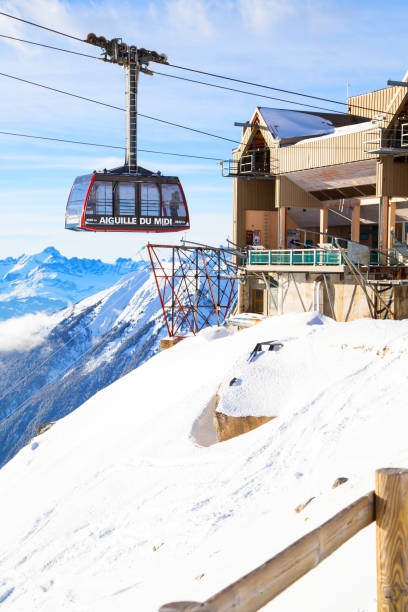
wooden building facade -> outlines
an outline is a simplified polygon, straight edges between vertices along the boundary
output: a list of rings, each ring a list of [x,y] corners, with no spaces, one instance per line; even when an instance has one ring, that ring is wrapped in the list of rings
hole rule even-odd
[[[241,285],[239,299],[239,312],[259,312],[265,314],[318,310],[341,321],[370,316],[381,318],[404,318],[408,316],[408,250],[404,251],[408,224],[408,87],[394,86],[348,99],[348,113],[307,112],[257,107],[248,123],[243,125],[241,145],[233,151],[233,159],[224,162],[224,176],[233,177],[233,242],[245,253],[240,262]],[[408,82],[408,72],[403,81]]]

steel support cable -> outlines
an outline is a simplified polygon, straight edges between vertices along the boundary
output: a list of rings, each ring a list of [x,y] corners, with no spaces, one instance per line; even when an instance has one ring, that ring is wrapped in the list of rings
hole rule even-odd
[[[254,86],[279,92],[306,98],[313,99],[349,107],[348,102],[343,102],[303,93],[274,87],[263,84],[247,81],[235,78],[208,72],[172,64],[169,63],[168,66],[182,70],[193,72],[204,75]],[[362,110],[366,110],[378,113],[383,113],[393,115],[393,113],[387,111],[361,106],[351,104],[351,106]]]
[[[70,140],[50,137],[46,137],[35,135],[24,134],[4,131],[0,131],[0,134],[14,136],[50,141],[63,142],[63,143],[78,144],[87,146],[91,146],[124,150],[126,149],[126,147],[96,143],[91,143],[80,141]],[[223,160],[219,158],[202,156],[169,152],[149,150],[145,149],[136,149],[140,152],[159,154],[173,156],[201,159],[210,160],[219,162]]]
[[[0,76],[2,76],[28,84],[73,97],[79,99],[124,112],[127,112],[124,108],[113,105],[83,96],[41,84],[15,76],[0,72]],[[236,144],[240,144],[240,141],[235,140],[186,126],[140,113],[138,113],[138,116],[183,129],[209,136]]]
[[[309,108],[328,111],[332,113],[336,113],[336,110],[318,106],[314,105],[307,104],[302,102],[298,102],[257,93],[258,92],[250,92],[243,90],[233,88],[206,82],[196,80],[171,74],[168,74],[154,70],[151,71],[155,73],[154,74],[198,84],[204,85],[220,89],[244,94],[272,100]]]
[[[251,92],[206,82],[196,80],[171,74],[168,74],[154,70],[154,74],[171,78],[208,86],[215,88],[244,94],[291,104],[304,107],[312,108],[320,110],[325,110],[331,112],[336,112],[335,110],[308,104],[270,96],[264,94],[260,94],[256,92]],[[50,49],[81,56],[94,59],[101,61],[105,59],[96,56],[82,53],[53,46],[18,38],[11,36],[0,34],[0,38],[4,38],[16,41],[34,45]]]
[[[255,92],[251,92],[206,82],[196,80],[171,74],[168,74],[154,70],[154,74],[198,84],[209,86],[215,88],[244,94],[282,102],[305,107],[332,112],[336,112],[335,110],[299,102],[269,96]],[[103,61],[104,59],[96,56],[69,50],[40,43],[26,40],[7,35],[0,34],[0,37],[16,41],[25,43],[63,52]]]
[[[77,55],[98,60],[103,61],[103,58],[97,57],[96,56],[79,52],[60,48],[45,44],[27,40],[26,39],[22,39],[8,35],[0,34],[0,37],[3,38],[12,40],[25,43],[46,48],[63,52],[75,55]]]
[[[4,12],[0,11],[0,15],[28,24],[36,27],[42,29],[73,39],[82,42],[87,42],[82,39],[78,37],[47,27],[43,26],[27,20],[18,17],[13,15],[8,14]]]
[[[206,85],[211,87],[253,96],[264,98],[300,106],[333,112],[338,112],[333,109],[328,109],[328,108],[274,97],[266,95],[233,88],[187,78],[171,74],[168,74],[154,70],[154,74],[198,84]],[[50,49],[68,53],[94,59],[101,61],[105,61],[104,58],[78,52],[36,42],[26,40],[7,35],[0,34],[0,38],[4,38],[16,41],[34,45]]]
[[[204,75],[254,86],[301,97],[323,101],[348,107],[348,103],[303,93],[284,89],[247,81],[244,80],[199,70],[172,64],[166,64],[177,69],[193,72]],[[47,30],[52,32],[88,44],[92,44],[78,37],[61,32],[17,17],[0,11],[0,15],[1,15],[29,24],[39,28]],[[391,112],[354,105],[353,106],[362,110],[368,110],[377,113],[383,113],[393,115]]]

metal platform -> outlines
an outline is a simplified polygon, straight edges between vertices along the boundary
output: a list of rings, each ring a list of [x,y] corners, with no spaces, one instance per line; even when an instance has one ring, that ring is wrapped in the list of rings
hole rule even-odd
[[[408,156],[408,122],[400,125],[397,131],[392,132],[388,129],[386,130],[380,127],[367,131],[363,137],[363,149],[365,154],[380,155],[403,156]]]
[[[275,179],[277,171],[277,161],[275,164],[271,163],[270,150],[268,149],[261,149],[249,151],[238,160],[233,160],[229,159],[222,162],[222,173],[223,177],[227,177],[248,179]]]

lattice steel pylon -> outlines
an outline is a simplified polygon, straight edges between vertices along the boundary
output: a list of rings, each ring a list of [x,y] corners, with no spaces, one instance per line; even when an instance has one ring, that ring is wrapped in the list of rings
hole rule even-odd
[[[169,336],[183,336],[189,333],[195,334],[208,325],[221,325],[229,315],[234,306],[237,296],[237,267],[231,260],[231,250],[206,246],[168,245],[148,244],[147,247]]]

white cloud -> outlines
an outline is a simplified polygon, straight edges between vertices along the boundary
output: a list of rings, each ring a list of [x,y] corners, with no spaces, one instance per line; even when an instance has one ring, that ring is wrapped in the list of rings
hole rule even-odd
[[[238,0],[239,9],[244,23],[249,25],[256,33],[269,31],[272,35],[277,25],[281,23],[285,18],[290,17],[295,13],[298,2],[285,0],[253,0],[249,2],[246,0]]]
[[[56,315],[35,314],[29,314],[24,316],[7,320],[8,321],[0,322],[0,351],[7,352],[15,350],[29,350],[41,344],[57,321]]]
[[[215,34],[215,30],[210,18],[210,7],[209,3],[203,0],[168,0],[167,5],[167,19],[173,31],[191,39],[200,40],[212,38]]]

